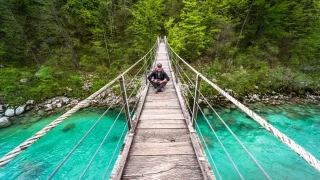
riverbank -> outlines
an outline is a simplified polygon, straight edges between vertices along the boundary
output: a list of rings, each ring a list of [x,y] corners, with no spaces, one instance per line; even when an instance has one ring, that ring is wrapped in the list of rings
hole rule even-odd
[[[17,107],[10,107],[10,105],[0,105],[0,128],[4,128],[14,124],[16,119],[25,116],[37,116],[41,119],[40,117],[46,115],[50,115],[50,114],[68,110],[84,99],[78,98],[70,98],[63,96],[58,96],[37,104],[34,100],[29,100],[24,104]],[[254,107],[258,104],[269,105],[269,106],[285,104],[320,104],[320,95],[315,95],[307,94],[304,96],[294,96],[294,94],[286,95],[274,92],[274,93],[268,95],[264,94],[262,95],[256,94],[248,95],[243,97],[237,98],[240,102],[250,107]],[[92,100],[89,106],[96,107],[106,107],[112,104],[114,108],[121,107],[122,103],[122,99],[114,92],[110,89],[108,89]],[[237,108],[222,95],[217,95],[212,97],[206,97],[210,104],[214,107]],[[199,103],[203,108],[208,108],[208,106],[204,100],[200,97]],[[132,107],[136,101],[136,97],[131,97],[129,100],[129,103]],[[230,90],[225,90],[231,95],[235,94]],[[190,103],[193,103],[193,99],[189,99]]]

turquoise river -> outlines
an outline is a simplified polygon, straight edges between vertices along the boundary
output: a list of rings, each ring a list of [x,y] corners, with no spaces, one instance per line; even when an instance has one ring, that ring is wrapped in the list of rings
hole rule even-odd
[[[0,169],[0,179],[21,179],[26,180],[47,179],[54,170],[75,145],[103,113],[103,109],[86,109],[78,112],[70,117],[22,153],[5,167]],[[312,180],[320,179],[320,173],[310,166],[295,153],[257,123],[235,108],[216,109],[222,118],[257,160],[272,179],[291,179],[296,180],[301,179]],[[283,105],[271,106],[257,105],[251,106],[255,111],[273,125],[314,155],[318,159],[320,159],[320,105]],[[85,140],[52,179],[78,179],[108,131],[118,113],[116,109],[104,116]],[[244,179],[265,179],[262,172],[258,169],[242,148],[214,114],[206,108],[205,115],[241,173]],[[44,117],[24,117],[18,120],[19,123],[4,129],[0,129],[0,156],[4,155],[59,116],[61,113]],[[109,135],[83,179],[102,179],[105,173],[107,180],[111,172],[117,156],[113,160],[111,158],[123,131],[127,131],[125,118],[123,113],[116,122]],[[240,179],[236,171],[224,152],[200,111],[199,113],[198,124],[208,149],[206,149],[207,156],[209,150],[217,167],[218,171],[214,168],[213,162],[209,159],[217,179]],[[122,146],[116,149],[117,154]]]

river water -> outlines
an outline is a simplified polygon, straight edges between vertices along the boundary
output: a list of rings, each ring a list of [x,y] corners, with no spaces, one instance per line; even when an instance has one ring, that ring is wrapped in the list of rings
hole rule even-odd
[[[67,119],[30,147],[6,166],[0,170],[0,179],[46,179],[81,138],[103,113],[102,109],[86,109],[78,112]],[[232,130],[257,160],[272,179],[320,179],[320,174],[310,166],[296,154],[258,124],[236,109],[216,109]],[[261,105],[255,105],[253,109],[266,119],[273,125],[294,140],[320,160],[320,105],[283,105],[268,107]],[[56,174],[53,179],[78,179],[116,118],[118,111],[114,109],[111,114],[104,115],[98,125]],[[242,175],[246,179],[265,179],[263,175],[238,144],[227,130],[211,111],[208,111],[209,122],[212,126]],[[40,120],[36,117],[21,118],[20,123],[0,130],[0,155],[2,156],[58,117],[62,113],[44,117]],[[116,122],[104,144],[83,179],[101,179],[107,171],[107,178],[111,172],[116,159],[110,160],[123,130],[127,131],[125,119],[123,113]],[[224,152],[204,118],[199,111],[198,124],[222,179],[240,179],[238,174]],[[219,179],[218,173],[209,159],[217,179]],[[31,121],[38,121],[33,123],[27,123]],[[119,147],[115,153],[119,153]],[[107,166],[111,162],[110,166],[107,170]]]

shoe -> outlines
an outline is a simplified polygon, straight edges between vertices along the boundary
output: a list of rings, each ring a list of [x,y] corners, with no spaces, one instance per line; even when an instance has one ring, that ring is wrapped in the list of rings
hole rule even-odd
[[[157,88],[155,91],[156,95],[160,90],[161,92],[161,90]]]

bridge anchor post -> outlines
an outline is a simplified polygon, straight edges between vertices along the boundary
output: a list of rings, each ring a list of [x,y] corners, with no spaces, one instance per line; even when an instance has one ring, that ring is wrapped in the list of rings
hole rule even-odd
[[[199,74],[197,74],[196,79],[196,83],[195,94],[193,108],[192,121],[192,125],[195,130],[196,121],[197,119],[198,107],[198,103],[200,91],[200,87],[201,77],[200,78]]]
[[[124,82],[124,76],[120,76],[122,77],[119,79],[121,91],[122,93],[123,91],[122,96],[122,97],[124,104],[125,113],[128,126],[129,131],[131,128],[132,123],[131,122],[129,107],[128,102],[126,91],[125,85]]]

